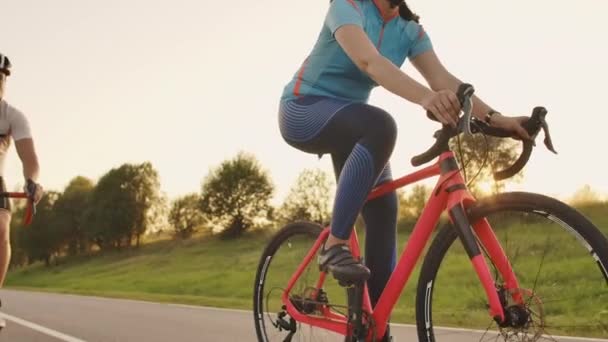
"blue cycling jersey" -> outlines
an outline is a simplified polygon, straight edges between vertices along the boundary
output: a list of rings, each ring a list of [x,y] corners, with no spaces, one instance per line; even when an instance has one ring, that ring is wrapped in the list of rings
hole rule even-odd
[[[371,91],[377,84],[357,67],[346,54],[336,40],[334,35],[337,29],[344,25],[357,25],[363,29],[382,55],[401,68],[407,57],[412,58],[433,48],[428,36],[420,25],[413,21],[407,21],[398,16],[388,19],[384,19],[374,0],[333,0],[327,13],[323,27],[313,50],[296,73],[290,83],[285,87],[282,97],[283,101],[290,100],[307,95],[332,97],[359,102],[367,102]]]

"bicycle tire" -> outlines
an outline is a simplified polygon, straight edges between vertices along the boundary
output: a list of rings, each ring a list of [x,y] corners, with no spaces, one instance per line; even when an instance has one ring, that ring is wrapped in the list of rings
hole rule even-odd
[[[605,281],[603,290],[599,290],[602,297],[608,292],[608,242],[606,238],[596,226],[577,210],[555,199],[538,194],[519,192],[500,194],[480,201],[469,207],[468,214],[471,224],[479,219],[497,216],[508,223],[506,213],[520,213],[522,217],[536,219],[544,217],[562,228],[580,243],[589,250],[589,255],[595,259],[599,268],[595,268],[599,274],[595,276],[601,281],[602,272]],[[419,341],[426,342],[437,342],[435,328],[439,329],[433,320],[433,297],[436,291],[437,276],[446,255],[457,239],[457,233],[448,222],[437,235],[429,249],[421,269],[417,290],[416,307],[416,318]],[[546,258],[543,254],[531,296],[536,296],[537,281]],[[505,231],[516,229],[523,229],[520,222],[520,226],[506,224]],[[558,247],[550,246],[551,236],[547,236],[546,249],[553,248],[557,251]],[[503,333],[501,329],[496,327],[498,335]],[[517,269],[514,264],[514,271],[519,278]],[[480,340],[481,341],[488,331],[489,327]],[[586,265],[589,269],[593,269],[590,264]],[[438,339],[451,340],[447,337]],[[546,304],[539,299],[542,306]],[[546,227],[544,223],[538,227]],[[454,313],[455,318],[460,313]],[[498,341],[499,336],[495,339],[490,339]],[[528,305],[532,302],[531,298]],[[551,300],[555,302],[560,300]]]
[[[253,303],[254,322],[258,341],[265,342],[284,341],[285,335],[281,335],[274,340],[272,334],[277,334],[273,329],[278,329],[267,324],[277,317],[272,317],[273,312],[267,312],[267,302],[272,290],[267,288],[271,286],[267,284],[267,278],[269,274],[272,276],[272,271],[273,261],[276,257],[277,252],[283,247],[287,246],[289,242],[299,236],[307,237],[309,239],[301,246],[302,251],[308,252],[323,230],[321,226],[308,222],[296,222],[287,225],[278,231],[267,245],[261,257],[257,270],[254,284]],[[348,337],[340,336],[318,328],[319,334],[328,334],[314,339],[306,339],[306,340],[335,341],[348,341]],[[289,278],[302,259],[289,265],[288,269],[282,270],[284,278],[280,282],[281,286],[286,286]],[[327,277],[325,282],[324,289],[330,292],[326,287],[333,287],[334,291],[338,288],[337,282],[329,284],[331,278]],[[318,267],[314,259],[308,267],[313,269],[318,273]],[[347,305],[346,292],[345,288],[339,287],[340,290],[344,296],[344,304]],[[308,330],[315,328],[308,326]],[[272,318],[269,322],[266,320]]]

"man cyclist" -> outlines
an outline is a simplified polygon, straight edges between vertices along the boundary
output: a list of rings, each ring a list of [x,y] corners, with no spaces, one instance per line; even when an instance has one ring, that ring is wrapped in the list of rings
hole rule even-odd
[[[23,166],[23,174],[26,181],[25,190],[37,204],[43,195],[43,189],[37,182],[39,175],[39,164],[28,120],[23,114],[4,100],[4,93],[7,77],[11,75],[11,61],[0,52],[0,192],[6,192],[6,185],[3,177],[4,163],[11,141],[14,140],[16,149]],[[0,287],[3,286],[10,261],[11,252],[10,237],[11,208],[9,199],[5,197],[0,197]],[[0,329],[5,328],[6,322],[0,318]]]

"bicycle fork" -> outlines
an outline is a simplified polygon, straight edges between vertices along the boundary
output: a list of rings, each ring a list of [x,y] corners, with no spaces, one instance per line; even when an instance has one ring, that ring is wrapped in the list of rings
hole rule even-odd
[[[492,278],[489,268],[479,246],[471,224],[461,203],[460,203],[449,209],[449,216],[466,251],[481,282],[483,286],[489,302],[490,310],[490,314],[496,322],[500,324],[505,321],[505,312],[496,288],[495,282]]]

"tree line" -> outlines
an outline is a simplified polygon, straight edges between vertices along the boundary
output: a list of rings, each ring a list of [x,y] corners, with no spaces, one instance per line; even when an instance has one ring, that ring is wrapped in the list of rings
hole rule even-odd
[[[207,174],[203,179],[200,191],[182,196],[170,202],[161,191],[158,173],[151,163],[127,164],[111,169],[95,183],[90,179],[80,176],[71,180],[63,192],[49,191],[38,205],[36,218],[30,226],[22,227],[23,204],[18,203],[13,216],[11,239],[13,250],[12,265],[21,265],[43,260],[48,266],[55,257],[81,255],[99,251],[126,249],[139,246],[144,234],[161,230],[172,232],[175,238],[186,239],[201,231],[213,232],[226,239],[237,238],[247,231],[265,227],[276,227],[295,220],[306,220],[324,224],[329,223],[335,182],[333,177],[318,169],[304,170],[299,176],[281,205],[275,207],[271,203],[275,188],[269,175],[253,155],[241,152],[232,159],[226,160]],[[421,212],[431,190],[423,186],[414,186],[408,193],[400,192],[399,229],[410,230]],[[517,158],[517,152],[507,145],[491,141],[489,163],[491,168],[499,168]],[[461,161],[470,174],[486,163],[482,144],[488,141],[464,141],[461,149],[478,152],[470,153],[468,161]],[[481,175],[480,179],[489,177],[487,173]]]

